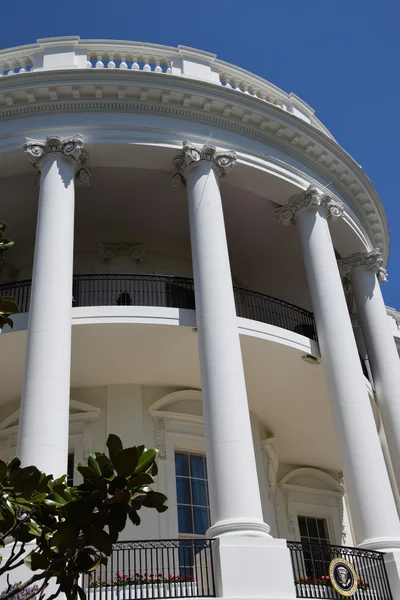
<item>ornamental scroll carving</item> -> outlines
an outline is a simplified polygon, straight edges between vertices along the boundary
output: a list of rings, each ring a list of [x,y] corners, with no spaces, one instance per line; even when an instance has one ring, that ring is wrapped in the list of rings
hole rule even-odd
[[[232,151],[217,151],[215,146],[206,144],[199,148],[185,140],[181,153],[175,157],[174,162],[175,169],[170,176],[170,186],[173,188],[183,187],[186,183],[185,174],[186,169],[201,161],[210,161],[220,176],[226,175],[236,163],[236,154]]]
[[[166,444],[166,429],[165,418],[155,417],[156,429],[156,435],[158,454],[158,460],[161,462],[165,462],[167,457]]]
[[[308,189],[300,194],[296,194],[290,197],[288,203],[276,209],[277,218],[279,222],[285,225],[289,225],[295,223],[295,218],[297,213],[302,210],[315,207],[316,208],[321,207],[325,208],[327,214],[327,218],[336,219],[343,216],[343,204],[340,202],[335,200],[329,195],[315,187],[311,186]]]
[[[124,256],[128,257],[133,261],[141,265],[145,260],[147,248],[146,244],[130,244],[122,243],[118,244],[100,243],[99,246],[99,251],[102,257],[107,260],[111,260],[118,256]]]
[[[89,186],[91,174],[89,169],[86,165],[88,158],[86,153],[83,149],[83,138],[80,134],[75,136],[63,139],[57,136],[48,136],[44,142],[37,140],[27,139],[24,144],[23,148],[29,160],[39,174],[43,161],[46,157],[57,154],[60,154],[74,162],[76,167],[76,173],[75,180],[77,184]]]
[[[345,259],[338,260],[338,264],[340,272],[343,278],[348,278],[354,268],[363,267],[373,270],[376,273],[379,283],[385,283],[387,280],[387,274],[386,270],[383,266],[383,257],[381,251],[377,248],[372,251],[363,253],[356,253]]]

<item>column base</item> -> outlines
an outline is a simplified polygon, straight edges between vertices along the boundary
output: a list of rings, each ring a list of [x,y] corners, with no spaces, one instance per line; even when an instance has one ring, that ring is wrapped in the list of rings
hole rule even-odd
[[[272,538],[269,534],[270,528],[266,523],[260,520],[243,520],[226,519],[217,522],[208,529],[207,533],[207,537],[213,538],[221,536],[230,536],[263,537]]]
[[[271,600],[290,600],[296,597],[291,559],[286,540],[282,539],[231,535],[223,536],[216,539],[213,553],[216,590],[216,595],[223,598],[248,599],[253,598]]]
[[[392,596],[394,600],[395,599],[400,598],[400,550],[396,550],[393,552],[389,552],[385,554],[384,559],[387,573]]]
[[[378,538],[368,539],[357,545],[357,547],[363,548],[369,550],[375,550],[381,552],[387,552],[389,553],[393,551],[397,552],[398,551],[400,552],[400,538],[381,537],[383,538]]]

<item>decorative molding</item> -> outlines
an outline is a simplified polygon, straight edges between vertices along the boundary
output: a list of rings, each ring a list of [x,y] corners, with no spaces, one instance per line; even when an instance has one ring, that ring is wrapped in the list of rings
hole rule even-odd
[[[175,188],[183,187],[186,184],[185,175],[186,170],[201,161],[205,161],[210,162],[220,176],[224,176],[232,169],[236,162],[236,154],[232,151],[217,151],[215,146],[206,144],[201,147],[196,146],[184,140],[182,152],[175,157],[174,162],[175,169],[170,175],[170,187]]]
[[[295,524],[296,520],[296,516],[295,512],[291,508],[289,494],[285,488],[281,488],[282,495],[284,500],[285,507],[287,520],[287,524],[290,536],[291,539],[295,539],[296,533],[296,529]]]
[[[77,424],[82,425],[83,437],[83,450],[85,458],[90,454],[92,446],[92,439],[91,437],[92,431],[91,427],[94,420],[98,418],[101,412],[99,408],[71,399],[70,401],[69,426]],[[12,440],[17,437],[19,425],[20,409],[14,411],[0,423],[0,452],[10,447]]]
[[[268,438],[261,441],[261,448],[263,452],[267,459],[268,464],[267,469],[267,479],[270,487],[274,491],[276,487],[276,477],[279,465],[279,458],[275,448],[275,438]]]
[[[158,457],[159,461],[165,462],[167,458],[166,439],[166,429],[165,418],[155,417],[154,418],[156,425],[156,442],[158,451]]]
[[[285,225],[295,224],[296,214],[300,211],[306,209],[313,209],[323,207],[326,211],[327,218],[337,219],[343,216],[344,206],[341,202],[335,200],[330,196],[321,190],[313,186],[310,185],[308,189],[300,194],[296,194],[290,197],[288,203],[276,209],[276,212],[279,222]]]
[[[143,264],[145,260],[147,250],[147,246],[144,244],[118,243],[99,243],[99,251],[102,257],[107,260],[111,260],[118,256],[125,256],[130,258],[130,259],[138,264]]]
[[[83,151],[83,137],[79,134],[69,138],[62,139],[58,136],[48,136],[45,142],[31,139],[26,139],[23,148],[30,162],[37,171],[40,172],[42,164],[45,158],[52,155],[60,154],[74,162],[76,170],[76,184],[90,185],[90,171],[86,165],[88,158],[87,154]]]
[[[339,521],[341,529],[341,541],[344,546],[346,543],[347,534],[344,517],[343,498],[343,497],[339,498],[339,497],[335,499],[335,504],[338,511],[339,517]]]
[[[169,411],[168,408],[179,402],[186,400],[194,400],[202,404],[202,396],[200,390],[182,390],[167,395],[158,400],[151,405],[148,410],[151,417],[155,422],[156,426],[156,444],[159,451],[158,457],[161,462],[166,461],[167,455],[166,441],[167,429],[167,421],[177,421],[177,422],[199,425],[203,425],[204,421],[202,416],[186,413]]]
[[[319,496],[333,498],[336,508],[338,505],[338,500],[342,501],[345,491],[344,487],[330,475],[318,469],[307,467],[303,467],[293,470],[284,476],[277,485],[277,492],[281,492],[284,501],[289,531],[290,536],[295,537],[296,533],[296,518],[297,514],[292,507],[292,503],[295,502],[295,494],[306,494],[318,497]],[[301,476],[310,476],[321,480],[330,489],[324,489],[289,483],[292,479]],[[338,516],[342,519],[340,511]]]
[[[203,121],[208,124],[231,130],[236,130],[241,134],[274,146],[290,154],[334,184],[337,190],[352,199],[363,215],[368,233],[374,245],[381,246],[386,254],[388,250],[388,228],[385,214],[376,191],[359,166],[336,142],[290,113],[285,111],[268,102],[258,106],[258,101],[247,94],[235,94],[236,106],[257,102],[257,108],[253,107],[250,122],[246,125],[234,114],[225,119],[225,111],[218,108],[211,101],[211,111],[205,111],[200,108],[187,108],[176,99],[176,94],[168,94],[168,103],[152,98],[152,103],[146,103],[133,99],[122,101],[117,96],[115,100],[99,100],[87,87],[87,73],[77,69],[73,76],[77,81],[73,89],[59,71],[51,73],[58,76],[57,86],[63,86],[63,94],[72,94],[70,99],[54,101],[43,100],[43,94],[48,88],[48,75],[37,71],[34,75],[39,94],[37,98],[31,91],[27,92],[26,102],[19,99],[18,103],[0,108],[0,117],[5,118],[40,112],[59,111],[102,110],[120,110],[138,112],[168,113],[174,116]],[[210,83],[176,78],[175,85],[178,96],[180,88],[185,84],[185,91],[189,82],[196,90],[196,97],[210,98]],[[213,96],[217,96],[219,102],[232,107],[232,98],[227,99],[225,94],[233,92],[226,87],[212,85]],[[121,76],[121,71],[106,70],[108,76],[113,73]],[[91,74],[99,76],[101,70],[91,70]],[[166,89],[159,81],[156,89]],[[78,90],[81,96],[74,95],[74,91]],[[165,97],[167,93],[161,93],[161,98]],[[101,87],[106,82],[98,82]],[[285,130],[286,136],[280,135]],[[288,124],[282,125],[284,119]],[[264,115],[268,110],[268,118]]]
[[[378,247],[372,251],[363,253],[356,253],[347,258],[338,260],[339,270],[343,278],[349,278],[349,277],[354,268],[364,267],[372,270],[376,273],[379,283],[385,283],[387,280],[387,274],[386,270],[383,266],[383,256]]]
[[[86,461],[92,451],[92,422],[90,421],[85,421],[83,427],[83,456]]]
[[[313,492],[325,494],[326,490],[312,489],[312,488],[300,486],[296,484],[290,484],[290,480],[299,476],[310,476],[321,480],[330,488],[328,493],[339,494],[342,496],[345,492],[344,487],[335,479],[330,475],[318,469],[310,467],[301,467],[291,471],[280,480],[279,485],[281,487],[285,486],[286,489],[295,488],[305,490],[312,490]]]

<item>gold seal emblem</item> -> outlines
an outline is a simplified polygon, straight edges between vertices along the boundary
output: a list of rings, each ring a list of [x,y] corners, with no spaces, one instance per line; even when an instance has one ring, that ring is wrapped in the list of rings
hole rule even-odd
[[[357,574],[352,564],[343,558],[335,558],[330,562],[329,571],[330,580],[333,587],[340,595],[348,597],[352,596],[356,593],[358,586],[358,579]]]

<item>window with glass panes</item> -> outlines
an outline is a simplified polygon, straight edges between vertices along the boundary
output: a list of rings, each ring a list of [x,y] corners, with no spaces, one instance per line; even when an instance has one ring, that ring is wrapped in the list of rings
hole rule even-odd
[[[204,536],[207,530],[210,526],[210,516],[208,486],[207,470],[206,459],[204,455],[181,452],[175,452],[175,459],[178,517],[178,530],[180,535]]]
[[[305,569],[308,577],[314,577],[318,578],[328,574],[330,558],[328,553],[324,552],[317,546],[310,545],[313,544],[330,544],[326,519],[302,516],[298,516],[298,522],[301,541],[311,546],[304,546],[303,551]]]

